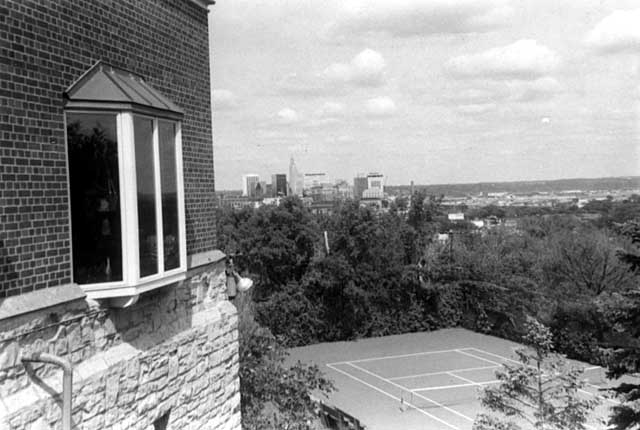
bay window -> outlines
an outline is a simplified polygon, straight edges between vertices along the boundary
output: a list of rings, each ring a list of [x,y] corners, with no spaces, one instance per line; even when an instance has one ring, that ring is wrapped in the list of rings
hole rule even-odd
[[[74,282],[82,286],[90,298],[136,298],[142,292],[183,279],[186,269],[186,249],[181,140],[181,111],[137,76],[99,63],[86,74],[65,93],[68,99],[65,112],[69,174],[73,276]],[[145,103],[141,103],[139,98],[142,93]]]

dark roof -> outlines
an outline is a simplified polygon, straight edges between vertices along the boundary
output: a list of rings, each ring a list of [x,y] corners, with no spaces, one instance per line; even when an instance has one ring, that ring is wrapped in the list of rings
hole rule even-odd
[[[142,77],[129,71],[117,68],[102,61],[98,61],[65,91],[64,95],[70,102],[79,103],[96,103],[129,104],[182,114],[184,113],[182,109],[165,97],[161,93],[145,82]]]

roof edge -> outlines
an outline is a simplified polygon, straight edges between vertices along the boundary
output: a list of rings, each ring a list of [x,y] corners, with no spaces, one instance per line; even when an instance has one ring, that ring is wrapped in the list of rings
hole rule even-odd
[[[191,2],[208,11],[208,6],[215,5],[215,0],[190,0]]]

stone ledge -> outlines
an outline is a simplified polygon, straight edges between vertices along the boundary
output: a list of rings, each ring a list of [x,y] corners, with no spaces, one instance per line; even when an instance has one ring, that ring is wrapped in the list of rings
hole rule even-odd
[[[43,289],[16,296],[11,296],[4,299],[0,300],[0,321],[5,320],[66,303],[86,299],[86,294],[77,284],[70,284]]]
[[[226,258],[226,254],[219,250],[213,250],[190,255],[187,258],[187,269],[189,270],[196,269],[203,266],[217,263]]]

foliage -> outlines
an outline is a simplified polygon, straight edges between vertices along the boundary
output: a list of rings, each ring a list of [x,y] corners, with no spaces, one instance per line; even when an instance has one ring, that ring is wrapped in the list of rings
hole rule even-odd
[[[237,212],[230,209],[219,212],[218,220],[218,239],[221,247],[229,253],[237,252],[241,253],[249,271],[256,280],[256,290],[265,296],[277,291],[291,281],[299,281],[306,271],[316,251],[316,247],[321,235],[316,222],[298,198],[287,198],[278,206],[263,206],[255,210],[247,208]]]
[[[315,428],[314,404],[310,395],[316,391],[326,395],[333,390],[333,385],[321,372],[316,365],[306,365],[299,362],[288,368],[285,364],[287,353],[268,329],[257,324],[252,316],[250,301],[239,302],[241,319],[239,326],[239,355],[240,367],[239,371],[241,399],[242,427],[247,430],[272,428],[298,430],[307,430]]]
[[[269,328],[273,334],[281,339],[283,347],[291,347],[305,345],[321,341],[324,330],[324,323],[320,315],[320,311],[317,305],[310,300],[304,293],[302,289],[297,283],[291,282],[281,291],[276,292],[266,301],[257,302],[255,308],[256,318],[260,323]]]
[[[608,376],[616,379],[626,375],[632,375],[637,377],[640,373],[640,291],[636,290],[623,293],[614,293],[602,299],[600,304],[608,320],[614,328],[614,332],[609,338],[607,344],[608,348],[607,353]],[[640,424],[640,384],[636,382],[625,381],[611,390],[622,403],[614,406],[609,423],[613,429],[620,430],[636,429]]]
[[[433,235],[452,227],[442,210],[440,199],[417,192],[412,198],[409,210],[404,213],[392,207],[388,212],[379,212],[350,201],[338,203],[330,214],[315,217],[297,198],[285,199],[280,206],[221,212],[218,230],[221,245],[226,252],[240,252],[245,255],[237,260],[255,281],[256,317],[259,323],[269,327],[285,346],[298,346],[321,341],[333,341],[458,326],[517,340],[522,336],[527,315],[532,315],[549,325],[556,339],[558,350],[570,357],[600,363],[600,348],[612,327],[596,303],[611,293],[630,291],[637,285],[639,272],[630,269],[629,262],[621,262],[619,257],[640,255],[633,241],[634,226],[629,224],[600,228],[573,215],[547,214],[519,218],[517,229],[509,230],[498,227],[483,231],[457,225],[451,241],[438,244]],[[323,231],[327,232],[331,251],[328,256],[324,248]],[[493,213],[497,208],[486,208]]]
[[[516,350],[519,363],[503,365],[503,369],[496,371],[498,385],[485,388],[481,398],[482,405],[497,415],[481,414],[474,424],[474,430],[492,430],[503,429],[514,430],[526,428],[568,430],[584,429],[588,414],[598,403],[598,399],[581,399],[577,392],[585,385],[580,379],[583,370],[569,366],[563,357],[553,352],[553,342],[550,330],[536,320],[529,320],[526,325],[527,332],[523,339],[527,347]]]
[[[554,289],[564,291],[572,290],[574,296],[597,296],[606,290],[620,291],[630,289],[634,284],[634,277],[629,271],[627,266],[618,259],[615,248],[611,246],[611,237],[605,231],[598,231],[591,228],[582,231],[567,232],[554,236],[549,242],[550,254],[544,266],[544,271],[548,283]]]
[[[560,352],[566,354],[571,358],[600,364],[601,358],[601,346],[604,341],[605,333],[609,332],[611,328],[594,302],[572,302],[566,301],[558,304],[550,319],[549,326],[553,334],[555,347]]]

